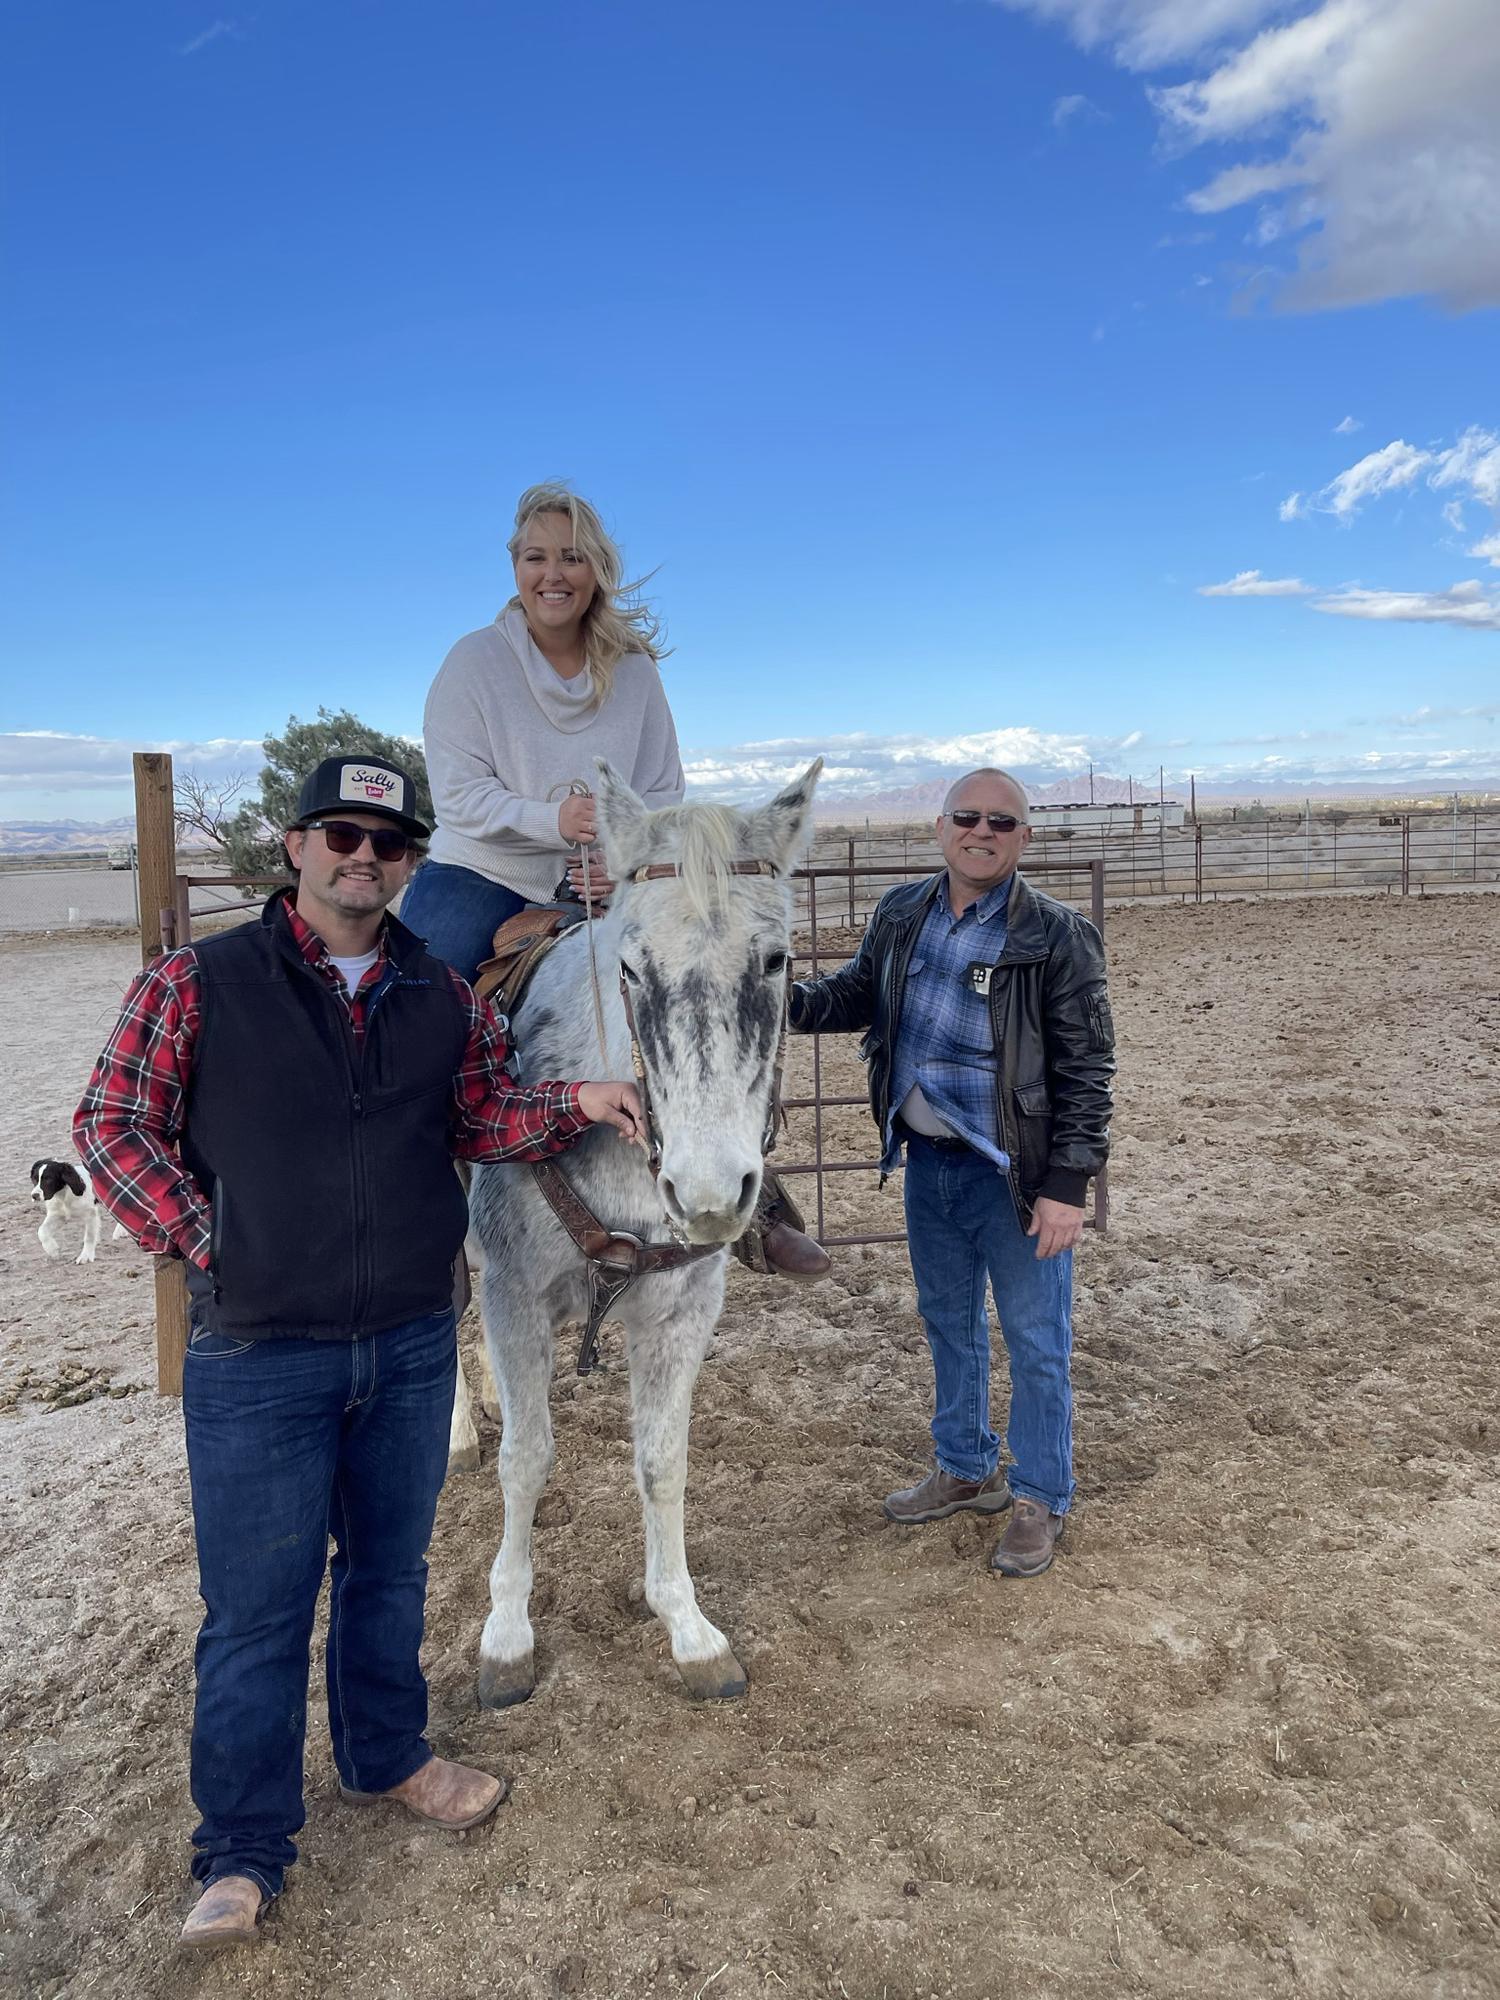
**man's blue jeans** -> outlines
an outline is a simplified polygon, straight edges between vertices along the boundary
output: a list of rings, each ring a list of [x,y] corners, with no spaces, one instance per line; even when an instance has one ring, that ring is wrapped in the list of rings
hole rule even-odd
[[[492,936],[502,923],[529,905],[518,893],[463,867],[429,860],[418,870],[407,889],[400,910],[401,921],[427,943],[432,952],[467,980],[473,981],[480,964],[492,957]]]
[[[914,1134],[907,1139],[904,1194],[912,1268],[935,1369],[935,1408],[932,1433],[938,1465],[955,1478],[979,1482],[998,1465],[1000,1442],[989,1421],[990,1340],[986,1304],[986,1278],[992,1289],[1010,1364],[1011,1395],[1006,1440],[1010,1491],[1039,1500],[1056,1514],[1068,1511],[1074,1490],[1072,1467],[1071,1320],[1072,1252],[1038,1261],[1034,1241],[1023,1233],[1007,1177],[972,1149],[939,1147]]]
[[[278,1338],[249,1342],[195,1329],[185,1361],[183,1403],[204,1616],[197,1645],[190,1787],[203,1819],[193,1835],[193,1878],[205,1884],[227,1873],[251,1876],[268,1898],[279,1894],[303,1819],[303,1757],[311,1632],[325,1568],[332,1568],[326,1684],[334,1757],[341,1780],[352,1788],[377,1793],[399,1784],[426,1763],[427,1686],[419,1664],[427,1579],[426,1554],[445,1471],[456,1370],[454,1314],[447,1309],[355,1342]]]

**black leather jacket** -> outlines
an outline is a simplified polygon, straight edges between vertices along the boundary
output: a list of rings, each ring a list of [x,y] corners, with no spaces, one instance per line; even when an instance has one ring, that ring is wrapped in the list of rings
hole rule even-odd
[[[997,1056],[995,1077],[1001,1145],[1009,1157],[1012,1189],[1028,1223],[1032,1202],[1042,1196],[1082,1207],[1088,1180],[1103,1168],[1108,1152],[1115,1042],[1101,938],[1095,926],[1070,907],[1035,890],[1017,873],[1008,899],[1006,943],[990,980],[989,1001]],[[830,977],[794,983],[790,999],[790,1025],[799,1032],[866,1030],[861,1050],[868,1062],[870,1104],[884,1145],[893,1059],[911,951],[935,894],[946,893],[946,871],[922,881],[903,884],[880,899],[855,958]]]

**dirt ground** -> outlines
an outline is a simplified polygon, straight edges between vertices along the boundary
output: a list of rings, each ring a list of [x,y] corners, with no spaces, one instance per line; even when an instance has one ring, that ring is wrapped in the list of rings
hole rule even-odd
[[[641,1540],[619,1368],[578,1384],[561,1345],[555,1391],[560,1464],[536,1540],[539,1690],[527,1707],[494,1716],[474,1706],[474,1663],[500,1518],[491,1426],[483,1471],[449,1482],[433,1550],[428,1655],[437,1746],[514,1774],[514,1795],[490,1828],[456,1840],[338,1802],[324,1722],[311,1729],[303,1857],[255,1950],[215,1961],[176,1961],[170,1946],[187,1901],[187,1740],[197,1606],[179,1410],[152,1394],[151,1278],[132,1246],[104,1244],[94,1267],[43,1262],[24,1183],[31,1158],[63,1147],[69,1112],[134,963],[128,941],[84,939],[0,950],[6,1045],[0,1299],[0,1991],[27,1996],[433,2000],[450,1996],[843,1995],[849,2000],[1222,1995],[1448,2000],[1500,1993],[1496,1338],[1499,1333],[1500,895],[1127,908],[1108,923],[1121,1063],[1111,1234],[1085,1246],[1077,1307],[1079,1506],[1050,1576],[1019,1584],[986,1573],[993,1528],[971,1517],[910,1531],[883,1522],[878,1499],[924,1467],[930,1370],[901,1249],[841,1251],[833,1279],[799,1291],[735,1271],[720,1339],[698,1386],[689,1495],[689,1551],[707,1611],[730,1632],[752,1678],[743,1703],[693,1706],[640,1599]],[[898,1226],[900,1191],[852,1174],[832,1182],[830,1228]],[[832,1118],[847,1158],[868,1156],[870,1129],[853,1110]]]

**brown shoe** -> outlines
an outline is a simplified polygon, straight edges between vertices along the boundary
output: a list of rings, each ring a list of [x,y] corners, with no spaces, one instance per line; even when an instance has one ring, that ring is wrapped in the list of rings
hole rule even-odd
[[[917,1485],[889,1494],[883,1503],[886,1517],[904,1524],[918,1524],[942,1519],[964,1510],[997,1514],[1011,1505],[1011,1497],[1004,1472],[998,1469],[981,1482],[959,1480],[937,1466],[931,1473]]]
[[[260,1886],[248,1876],[229,1874],[216,1879],[207,1886],[186,1920],[179,1935],[179,1946],[188,1949],[212,1949],[255,1941],[260,1914],[265,1900]]]
[[[762,1234],[762,1250],[768,1270],[774,1274],[805,1280],[821,1278],[831,1270],[831,1259],[827,1251],[813,1238],[786,1221],[775,1221]]]
[[[462,1831],[480,1824],[489,1818],[509,1794],[509,1780],[434,1756],[402,1783],[384,1792],[366,1793],[340,1784],[341,1796],[348,1802],[363,1805],[388,1802],[399,1803],[420,1817],[448,1831]]]
[[[1014,1502],[1010,1522],[990,1561],[990,1568],[998,1574],[1024,1578],[1039,1575],[1051,1566],[1056,1543],[1064,1527],[1066,1516],[1051,1513],[1043,1504],[1029,1497],[1017,1497]]]

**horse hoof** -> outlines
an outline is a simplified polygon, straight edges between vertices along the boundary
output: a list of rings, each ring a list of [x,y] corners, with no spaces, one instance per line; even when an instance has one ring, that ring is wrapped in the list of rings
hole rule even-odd
[[[450,1453],[447,1464],[445,1479],[453,1477],[457,1473],[476,1471],[480,1468],[480,1450],[477,1442]]]
[[[479,1706],[493,1710],[516,1705],[528,1699],[535,1689],[534,1656],[529,1654],[519,1659],[506,1662],[492,1662],[481,1658],[478,1675],[477,1690]]]
[[[745,1671],[733,1654],[727,1651],[706,1660],[677,1662],[678,1670],[687,1691],[694,1700],[727,1700],[741,1698],[747,1693],[748,1683]]]

